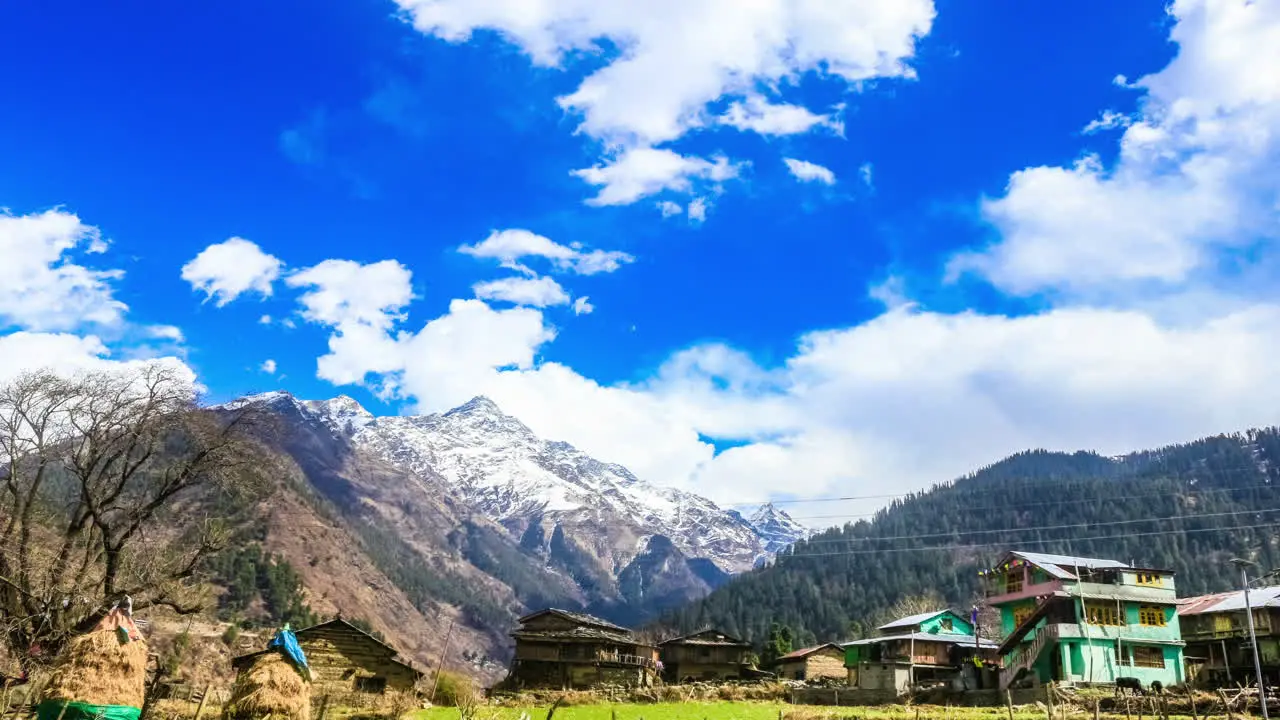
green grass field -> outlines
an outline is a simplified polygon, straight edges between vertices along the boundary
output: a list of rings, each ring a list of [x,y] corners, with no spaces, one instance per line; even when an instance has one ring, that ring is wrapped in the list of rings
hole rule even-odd
[[[591,705],[561,707],[554,715],[555,720],[683,720],[778,720],[781,716],[787,720],[840,720],[856,718],[860,720],[988,720],[1008,720],[1007,710],[1002,707],[957,708],[897,706],[853,707],[800,706],[775,703],[691,702],[686,703]],[[524,712],[532,720],[545,720],[548,707],[525,708],[484,707],[479,710],[475,720],[518,720]],[[459,720],[458,709],[441,707],[414,713],[409,720]],[[1018,707],[1015,720],[1046,720],[1045,712],[1035,706]],[[1070,716],[1078,720],[1092,720],[1092,712],[1077,711]],[[1101,717],[1112,720],[1125,717],[1105,714]],[[1179,716],[1171,716],[1169,720],[1176,720]]]

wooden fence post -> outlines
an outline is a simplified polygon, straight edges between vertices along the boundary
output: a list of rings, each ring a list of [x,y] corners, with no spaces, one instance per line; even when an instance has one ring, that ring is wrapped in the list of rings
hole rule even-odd
[[[1094,720],[1100,720],[1100,699],[1096,697],[1094,699],[1094,706],[1093,710]]]
[[[1225,690],[1219,688],[1218,693],[1223,704],[1225,714],[1229,720],[1231,720],[1234,716],[1229,702],[1227,698]]]
[[[207,701],[211,686],[212,685],[207,683],[203,692],[195,713],[194,720],[200,720],[202,713]]]
[[[1188,685],[1186,689],[1190,705],[1190,708],[1193,720],[1199,720],[1193,689]]]

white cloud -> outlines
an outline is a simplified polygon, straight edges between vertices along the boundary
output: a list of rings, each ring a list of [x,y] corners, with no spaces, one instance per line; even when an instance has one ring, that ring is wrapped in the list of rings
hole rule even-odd
[[[98,228],[84,223],[74,214],[61,210],[50,210],[45,212],[16,216],[0,210],[0,298],[0,328],[7,326],[36,330],[70,330],[86,324],[117,325],[123,321],[126,305],[114,298],[110,282],[124,276],[119,270],[95,270],[73,262],[72,254],[77,251],[96,254],[105,252],[107,246]]]
[[[669,200],[664,200],[656,203],[663,217],[667,218],[682,214],[685,209],[679,204]]]
[[[285,278],[288,286],[305,290],[299,299],[305,320],[334,328],[335,332],[329,341],[329,354],[318,359],[318,376],[339,384],[360,383],[366,374],[392,372],[402,363],[396,356],[396,341],[387,334],[402,316],[402,310],[413,298],[410,270],[392,259],[365,265],[347,260],[330,259]]]
[[[873,164],[869,162],[864,162],[859,168],[859,175],[863,182],[868,188],[874,188],[873,177]]]
[[[817,182],[827,185],[832,185],[837,181],[833,171],[823,166],[811,162],[790,158],[784,158],[784,162],[792,175],[797,179],[803,182]]]
[[[111,351],[103,340],[95,335],[82,336],[70,333],[47,333],[20,331],[0,336],[0,383],[12,380],[23,372],[45,369],[63,375],[70,375],[81,372],[138,369],[147,364],[158,363],[178,372],[180,378],[195,386],[197,377],[182,360],[173,356],[157,357],[143,356],[122,360],[113,359]]]
[[[183,331],[179,327],[168,325],[153,325],[145,328],[147,335],[152,338],[180,343],[184,342],[185,338]]]
[[[492,232],[485,240],[473,245],[465,245],[459,248],[459,252],[479,258],[498,260],[502,266],[532,275],[537,273],[520,262],[526,258],[538,257],[549,260],[555,269],[583,275],[591,275],[614,272],[623,265],[633,262],[635,258],[627,253],[619,251],[585,250],[578,246],[568,246],[557,243],[545,237],[524,229],[509,229]]]
[[[1102,116],[1088,123],[1082,131],[1085,134],[1095,134],[1106,130],[1127,127],[1131,124],[1131,117],[1112,110],[1106,110]]]
[[[506,302],[540,308],[568,304],[570,300],[569,296],[553,278],[543,276],[534,278],[520,277],[504,278],[478,283],[472,286],[477,298],[482,300]]]
[[[709,207],[708,201],[704,198],[699,197],[690,201],[687,212],[690,221],[694,223],[700,223],[705,221]]]
[[[273,359],[266,359],[261,364],[259,369],[264,373],[269,374],[275,374],[277,369],[277,362]]]
[[[273,320],[271,315],[267,314],[262,314],[258,320],[259,324],[267,325],[271,324]]]
[[[741,170],[741,165],[732,163],[722,155],[711,160],[682,155],[668,149],[636,148],[625,151],[596,167],[573,171],[575,175],[600,188],[599,194],[587,204],[602,206],[630,204],[642,198],[666,191],[687,193],[703,186],[717,188],[725,181],[737,177]]]
[[[582,296],[575,299],[572,306],[573,311],[577,315],[583,315],[592,313],[595,308],[589,301],[589,296]]]
[[[204,292],[207,299],[213,299],[220,308],[245,293],[255,293],[268,298],[272,293],[274,281],[279,277],[283,264],[279,259],[264,252],[254,242],[238,237],[233,237],[225,241],[208,246],[182,268],[181,277],[195,289]]]
[[[583,50],[600,52],[608,42],[622,51],[584,79],[575,91],[559,100],[563,107],[583,114],[582,131],[607,141],[653,144],[674,140],[703,122],[704,107],[723,96],[741,92],[760,84],[771,85],[806,72],[820,73],[854,83],[874,78],[912,75],[906,62],[913,54],[916,39],[929,31],[935,10],[926,0],[765,0],[748,4],[718,0],[693,0],[660,7],[635,0],[601,3],[578,0],[551,0],[537,4],[459,0],[399,0],[419,30],[455,42],[466,41],[474,30],[492,29],[523,49],[539,64],[556,66],[567,53]],[[697,32],[672,32],[672,28],[702,28]]]
[[[1242,0],[1178,0],[1169,9],[1177,22],[1171,36],[1179,45],[1178,55],[1162,70],[1135,83],[1145,94],[1142,107],[1121,135],[1119,160],[1109,169],[1094,157],[1085,157],[1072,167],[1031,167],[1013,174],[1004,195],[984,203],[984,214],[1000,231],[1003,238],[989,249],[956,257],[951,274],[978,273],[1002,290],[1021,295],[1050,292],[1087,299],[1116,293],[1125,284],[1145,290],[1168,288],[1216,271],[1221,252],[1273,244],[1280,235],[1275,202],[1280,193],[1280,84],[1273,81],[1280,73],[1280,5]]]
[[[835,125],[832,120],[786,100],[771,105],[759,97],[757,88],[789,86],[798,77],[810,73],[840,82],[854,90],[873,78],[913,77],[909,64],[917,39],[930,32],[935,10],[930,0],[760,0],[746,4],[729,0],[691,0],[658,6],[640,1],[547,0],[535,3],[500,0],[396,0],[420,31],[453,42],[465,42],[477,30],[491,30],[526,52],[537,65],[558,66],[569,54],[588,53],[604,61],[571,92],[557,99],[562,108],[580,117],[579,131],[599,141],[614,159],[576,174],[603,189],[592,202],[601,205],[632,203],[659,188],[685,193],[693,158],[651,157],[642,160],[631,152],[674,152],[660,147],[698,128],[724,122],[755,132],[779,134]],[[738,101],[723,118],[712,117],[709,105],[723,99]],[[700,28],[695,32],[673,32],[671,28]]]
[[[833,133],[843,134],[843,124],[833,116],[815,114],[803,106],[771,103],[764,97],[757,95],[750,95],[746,100],[733,103],[718,120],[722,124],[745,131],[749,131],[768,136],[775,136],[799,134],[807,132],[817,127],[829,128]]]

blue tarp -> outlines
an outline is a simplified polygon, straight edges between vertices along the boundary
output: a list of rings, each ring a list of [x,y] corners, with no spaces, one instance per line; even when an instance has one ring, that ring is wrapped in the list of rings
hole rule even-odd
[[[293,631],[287,625],[278,632],[268,644],[268,649],[277,649],[292,661],[299,672],[305,679],[310,680],[311,674],[308,663]]]

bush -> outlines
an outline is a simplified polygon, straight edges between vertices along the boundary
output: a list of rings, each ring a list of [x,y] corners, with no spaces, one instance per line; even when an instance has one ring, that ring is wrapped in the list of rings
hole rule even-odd
[[[434,698],[429,698],[434,705],[458,707],[459,699],[474,697],[478,691],[471,679],[461,674],[449,671],[440,671]],[[430,693],[430,686],[426,691]]]
[[[240,628],[235,624],[233,623],[228,625],[222,634],[221,639],[224,644],[229,647],[233,647],[240,636]]]

